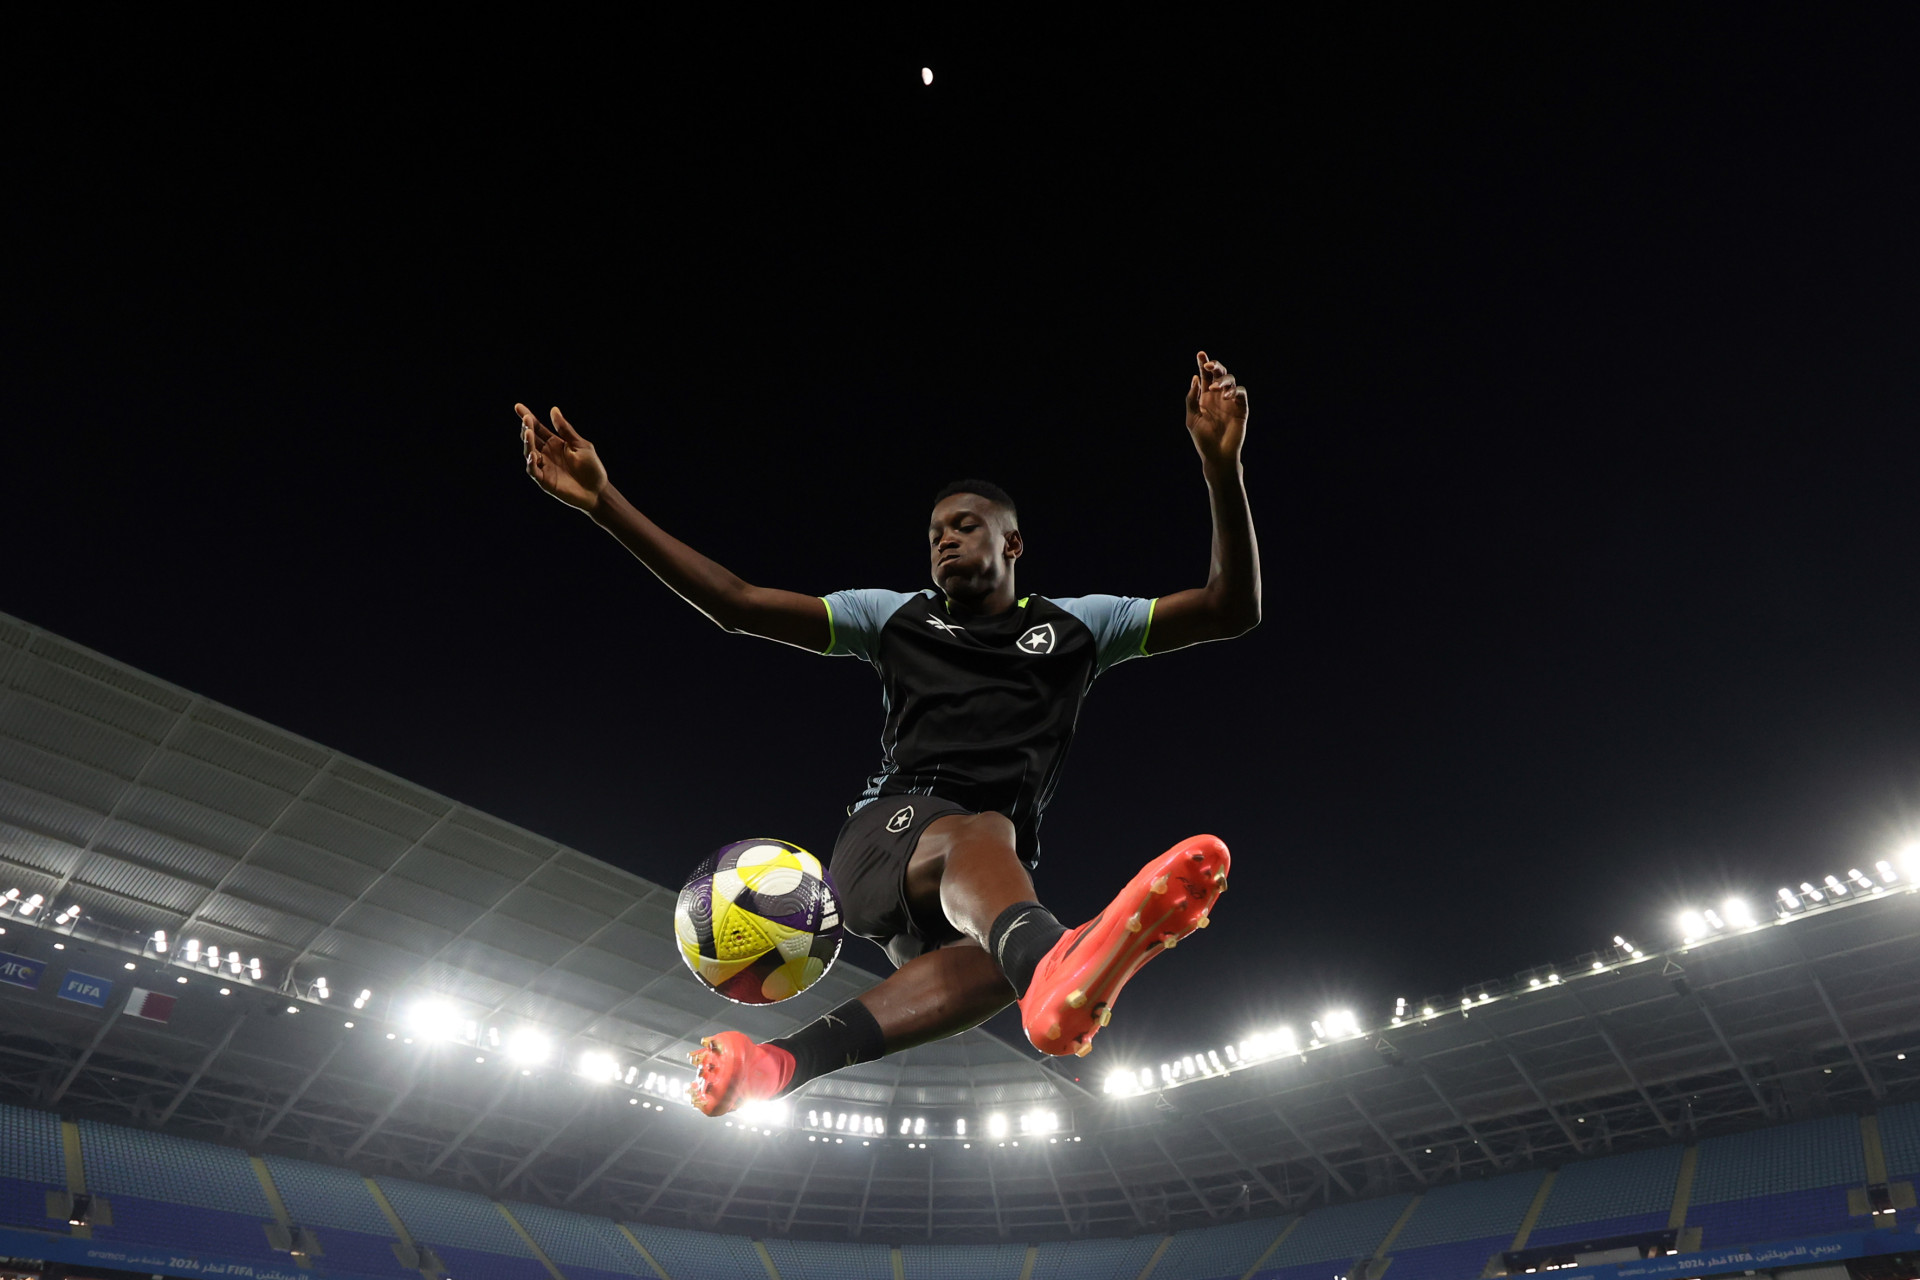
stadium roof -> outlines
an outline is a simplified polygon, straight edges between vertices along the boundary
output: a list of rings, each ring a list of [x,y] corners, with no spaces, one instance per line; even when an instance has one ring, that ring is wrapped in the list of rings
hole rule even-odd
[[[0,949],[45,962],[51,975],[32,989],[0,983],[0,1092],[14,1101],[479,1190],[677,1225],[763,1234],[962,1240],[1166,1229],[1395,1191],[1920,1094],[1920,1060],[1901,1056],[1920,1036],[1920,900],[1903,880],[1667,952],[1624,950],[1475,991],[1376,1030],[1326,1028],[1325,1043],[1196,1065],[1176,1080],[1127,1096],[1089,1093],[1027,1051],[978,1031],[815,1082],[784,1121],[709,1122],[672,1098],[697,1037],[724,1025],[775,1036],[851,995],[871,976],[841,965],[808,994],[771,1009],[720,1005],[674,955],[671,891],[0,615],[0,891],[20,891],[0,912]],[[180,997],[170,1023],[118,1016],[134,985]],[[105,1010],[59,997],[66,967],[116,983]],[[549,1056],[521,1062],[506,1052],[515,1031],[531,1032]],[[432,1028],[414,1015],[421,1001],[437,1002]],[[599,1081],[576,1069],[595,1052]]]

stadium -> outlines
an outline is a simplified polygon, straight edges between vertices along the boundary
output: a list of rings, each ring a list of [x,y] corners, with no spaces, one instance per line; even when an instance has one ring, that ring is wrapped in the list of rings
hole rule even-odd
[[[674,954],[673,892],[10,618],[0,619],[0,872],[4,1079],[0,1237],[16,1268],[139,1274],[558,1280],[870,1277],[874,1280],[1306,1280],[1337,1275],[1442,1280],[1569,1269],[1578,1277],[1783,1273],[1911,1276],[1920,1247],[1920,907],[1911,860],[1814,869],[1770,904],[1704,904],[1667,939],[1633,938],[1499,983],[1249,1030],[1235,1045],[1167,1045],[1164,1061],[1109,1066],[1097,1088],[982,1031],[821,1078],[790,1099],[716,1122],[687,1106],[686,1052],[725,1017],[758,1037],[779,1034],[862,988],[865,975],[844,964],[790,1002],[724,1011]]]

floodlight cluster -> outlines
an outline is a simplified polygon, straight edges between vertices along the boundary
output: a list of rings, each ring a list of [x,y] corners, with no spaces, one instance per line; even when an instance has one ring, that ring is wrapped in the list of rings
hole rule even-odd
[[[1873,874],[1852,867],[1843,875],[1825,874],[1818,885],[1811,880],[1777,890],[1773,918],[1764,919],[1745,898],[1730,896],[1712,907],[1687,908],[1676,915],[1679,950],[1773,926],[1803,915],[1895,893],[1920,891],[1920,839],[1873,863]],[[1334,1009],[1310,1021],[1311,1037],[1303,1044],[1292,1028],[1284,1025],[1251,1034],[1236,1044],[1185,1055],[1153,1067],[1122,1067],[1103,1076],[1102,1093],[1121,1098],[1159,1092],[1266,1063],[1293,1058],[1305,1063],[1306,1054],[1343,1040],[1372,1035],[1351,1011]],[[1617,933],[1609,949],[1583,956],[1569,966],[1545,966],[1523,973],[1511,983],[1475,984],[1454,997],[1430,997],[1417,1005],[1399,997],[1380,1031],[1424,1023],[1454,1014],[1470,1019],[1483,1005],[1558,988],[1574,979],[1617,970],[1648,960],[1648,952]]]

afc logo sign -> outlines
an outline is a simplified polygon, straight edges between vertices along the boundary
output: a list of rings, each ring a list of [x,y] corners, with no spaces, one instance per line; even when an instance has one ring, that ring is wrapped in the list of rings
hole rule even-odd
[[[1035,626],[1023,633],[1016,642],[1016,646],[1026,653],[1038,655],[1049,653],[1054,649],[1056,641],[1054,629],[1052,623],[1044,623]]]

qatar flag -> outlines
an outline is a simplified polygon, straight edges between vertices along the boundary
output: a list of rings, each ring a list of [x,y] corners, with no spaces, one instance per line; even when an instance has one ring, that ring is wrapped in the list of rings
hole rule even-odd
[[[163,1024],[169,1021],[176,1002],[176,996],[135,988],[131,991],[124,1013]]]

